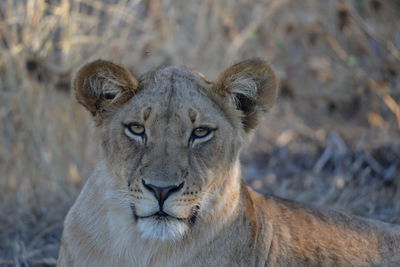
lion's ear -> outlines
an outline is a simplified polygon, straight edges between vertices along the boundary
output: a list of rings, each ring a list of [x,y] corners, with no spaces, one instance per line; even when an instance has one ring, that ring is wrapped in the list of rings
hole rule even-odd
[[[215,92],[228,98],[235,108],[242,112],[242,122],[245,131],[248,132],[257,126],[261,116],[272,107],[277,95],[277,79],[275,74],[271,67],[264,61],[259,59],[254,59],[250,60],[247,60],[234,64],[224,71],[219,77],[213,88]]]
[[[73,79],[73,86],[77,100],[91,112],[96,122],[100,124],[103,117],[112,110],[114,110],[127,101],[138,91],[138,82],[126,68],[120,65],[107,61],[101,60],[97,60],[82,66]]]

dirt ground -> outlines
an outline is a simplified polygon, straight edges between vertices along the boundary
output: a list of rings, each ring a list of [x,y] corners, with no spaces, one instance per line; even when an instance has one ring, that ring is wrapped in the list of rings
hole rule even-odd
[[[133,72],[142,73],[157,65],[186,65],[203,73],[212,80],[231,63],[245,58],[260,57],[272,63],[280,78],[280,94],[278,102],[242,153],[244,181],[258,191],[307,203],[311,203],[393,223],[400,223],[400,2],[396,0],[242,0],[228,1],[144,0],[140,1],[114,0],[93,1],[89,0],[10,0],[0,2],[0,266],[53,266],[56,261],[64,217],[98,158],[90,115],[77,103],[70,89],[70,79],[78,67],[89,60],[101,58],[123,63]]]

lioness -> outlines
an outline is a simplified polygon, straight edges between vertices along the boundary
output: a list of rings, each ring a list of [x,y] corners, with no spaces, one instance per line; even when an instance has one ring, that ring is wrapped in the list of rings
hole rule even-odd
[[[199,74],[183,67],[166,67],[153,70],[136,78],[124,67],[108,61],[98,60],[83,66],[75,76],[73,85],[78,101],[90,111],[96,124],[96,133],[102,153],[100,162],[67,215],[58,262],[58,266],[333,266],[400,266],[400,231],[396,226],[363,219],[330,210],[312,207],[270,196],[262,196],[243,184],[241,178],[239,155],[242,145],[256,127],[262,116],[272,105],[277,95],[277,78],[267,62],[256,59],[234,64],[222,73],[216,82],[209,82]]]

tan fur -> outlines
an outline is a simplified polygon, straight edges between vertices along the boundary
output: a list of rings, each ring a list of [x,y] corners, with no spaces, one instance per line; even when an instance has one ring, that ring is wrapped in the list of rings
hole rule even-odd
[[[96,121],[96,133],[102,153],[102,158],[66,218],[58,262],[58,266],[400,266],[400,227],[352,216],[322,208],[312,207],[270,196],[262,196],[242,184],[239,160],[240,149],[265,112],[272,106],[277,94],[277,80],[271,68],[263,61],[255,59],[237,63],[223,72],[215,83],[206,81],[201,75],[182,67],[159,68],[135,78],[123,67],[110,62],[98,61],[84,66],[75,77],[74,87],[78,100],[93,114]],[[161,208],[155,197],[145,184],[163,187],[183,184],[183,188],[169,195],[162,207],[169,217],[158,217],[154,215]],[[208,127],[213,130],[202,139],[193,137],[192,131],[199,127]],[[146,134],[138,135],[128,131],[131,123],[142,125]],[[107,92],[112,92],[112,96],[104,97]]]

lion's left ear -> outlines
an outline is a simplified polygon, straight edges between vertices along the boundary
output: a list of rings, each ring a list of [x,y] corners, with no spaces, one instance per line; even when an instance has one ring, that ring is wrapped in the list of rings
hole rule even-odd
[[[73,79],[73,86],[78,102],[80,103],[90,111],[98,126],[100,125],[103,119],[113,111],[117,109],[130,99],[135,94],[138,92],[139,88],[137,79],[123,66],[109,61],[97,60],[82,66]]]
[[[245,131],[248,132],[253,129],[258,125],[261,116],[271,108],[277,96],[277,92],[278,82],[275,74],[271,67],[264,61],[259,59],[252,59],[237,63],[231,66],[222,73],[214,86],[214,91],[221,95],[228,97],[237,110],[241,110],[243,115],[242,120],[243,126]]]

